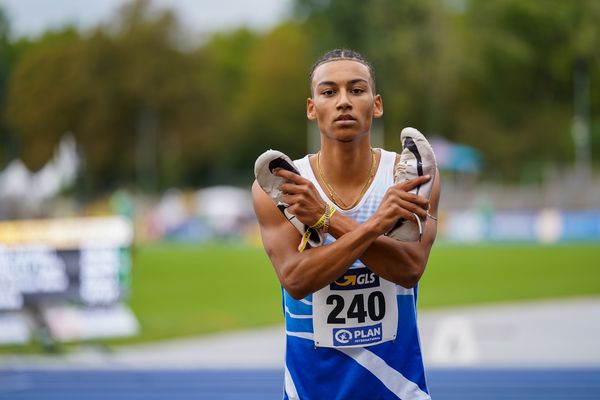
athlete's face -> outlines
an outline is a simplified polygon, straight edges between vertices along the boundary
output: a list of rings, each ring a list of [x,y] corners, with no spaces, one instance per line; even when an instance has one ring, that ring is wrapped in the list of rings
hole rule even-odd
[[[307,115],[310,120],[317,120],[321,133],[332,139],[345,142],[352,141],[369,133],[373,119],[383,116],[383,107],[381,97],[374,94],[372,80],[368,67],[359,62],[350,60],[339,60],[323,63],[315,69],[311,86],[313,96],[307,100]]]

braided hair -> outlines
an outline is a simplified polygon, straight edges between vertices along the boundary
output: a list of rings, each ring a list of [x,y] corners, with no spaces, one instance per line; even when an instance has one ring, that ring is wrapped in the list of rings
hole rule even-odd
[[[312,66],[310,70],[309,77],[309,83],[312,88],[312,81],[314,77],[314,72],[319,66],[328,62],[336,61],[341,60],[349,60],[358,62],[366,66],[369,72],[372,82],[372,87],[375,94],[375,74],[374,69],[370,62],[364,58],[361,54],[356,51],[349,49],[345,49],[336,49],[329,51],[321,56]]]

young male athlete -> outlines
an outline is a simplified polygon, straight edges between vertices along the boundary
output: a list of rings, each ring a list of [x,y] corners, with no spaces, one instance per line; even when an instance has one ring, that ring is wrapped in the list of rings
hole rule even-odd
[[[416,320],[417,283],[423,273],[435,238],[440,186],[432,153],[425,139],[415,130],[402,141],[408,156],[419,168],[415,178],[403,182],[398,176],[405,155],[370,147],[371,120],[383,116],[382,98],[376,94],[373,68],[359,53],[348,50],[332,50],[316,62],[310,76],[311,96],[307,101],[307,117],[317,122],[321,137],[321,151],[293,162],[281,153],[272,151],[257,160],[257,177],[252,192],[264,246],[283,288],[283,304],[286,324],[285,399],[429,399],[424,373]],[[416,241],[402,241],[403,224],[417,233]]]

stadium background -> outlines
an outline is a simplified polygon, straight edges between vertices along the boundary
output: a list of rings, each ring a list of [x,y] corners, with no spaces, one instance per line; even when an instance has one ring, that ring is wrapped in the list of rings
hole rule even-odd
[[[278,282],[262,249],[248,194],[255,157],[267,148],[277,148],[295,158],[314,150],[318,136],[304,116],[309,64],[326,49],[342,46],[355,48],[373,61],[386,115],[374,127],[373,144],[398,150],[398,134],[405,125],[417,127],[430,138],[440,163],[443,186],[439,237],[420,287],[419,300],[423,316],[461,316],[463,322],[450,326],[445,349],[432,358],[432,390],[465,398],[480,367],[503,367],[501,372],[482,377],[480,389],[490,397],[508,379],[517,392],[528,387],[578,398],[598,398],[599,341],[578,336],[583,331],[597,338],[600,285],[600,183],[597,170],[600,153],[599,28],[600,8],[595,0],[561,1],[523,0],[289,1],[269,22],[237,21],[219,26],[206,20],[200,26],[187,20],[183,3],[141,1],[123,1],[102,20],[84,23],[60,21],[29,33],[14,29],[15,2],[0,0],[0,287],[13,306],[0,310],[0,394],[18,398],[67,394],[87,396],[106,378],[97,368],[120,367],[108,356],[136,348],[250,330],[278,328],[282,321]],[[113,319],[96,312],[109,304],[70,296],[37,306],[28,292],[15,308],[19,285],[8,273],[16,246],[31,245],[22,223],[51,220],[64,227],[83,221],[66,235],[85,237],[87,223],[111,216],[127,224],[113,273],[119,292]],[[561,304],[587,310],[579,329],[562,336],[527,326],[523,328],[552,351],[557,347],[564,349],[545,365],[543,357],[517,357],[500,363],[472,353],[472,344],[496,341],[499,331],[473,330],[464,321],[472,310],[521,310],[540,304],[562,311]],[[228,380],[239,382],[237,393],[263,395],[261,381],[275,394],[280,388],[279,372],[261,376],[262,369],[215,373],[208,364],[190,362],[186,367],[202,370],[179,374],[185,388],[197,375],[224,385],[190,387],[213,398],[229,393]],[[161,368],[179,368],[167,362],[151,364],[153,372],[139,372],[140,364],[130,364],[131,386],[115,386],[113,396],[127,390],[147,395],[146,381],[154,379],[167,395],[176,389],[164,383],[174,375],[160,375]],[[48,370],[78,368],[90,368],[89,386],[60,385],[83,371],[54,375]],[[425,323],[430,336],[438,333],[441,317]],[[201,2],[186,6],[198,14],[214,5]],[[63,243],[51,228],[41,241]],[[65,322],[65,310],[80,317]],[[552,322],[570,321],[564,312]],[[89,250],[83,239],[72,246]],[[69,361],[83,354],[85,362]],[[39,7],[34,0],[24,7]],[[572,375],[584,377],[575,384]]]

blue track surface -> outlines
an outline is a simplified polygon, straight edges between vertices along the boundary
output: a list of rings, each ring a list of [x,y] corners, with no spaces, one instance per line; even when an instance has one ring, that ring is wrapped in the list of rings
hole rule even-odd
[[[97,371],[0,370],[0,400],[39,399],[58,399],[62,400],[81,399],[167,399],[171,400],[200,399],[232,400],[236,399],[265,400],[281,398],[283,371],[240,371],[209,371],[205,370],[157,371],[116,370]],[[600,399],[600,369],[458,369],[454,370],[434,369],[428,372],[429,384],[434,400],[518,400],[522,399],[567,400]]]

